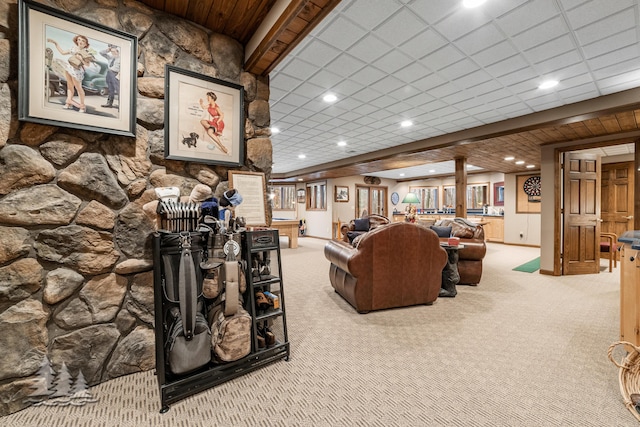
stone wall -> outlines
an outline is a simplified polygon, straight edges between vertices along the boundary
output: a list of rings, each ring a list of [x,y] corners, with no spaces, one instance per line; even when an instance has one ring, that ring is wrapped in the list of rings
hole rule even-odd
[[[269,177],[272,159],[269,125],[268,80],[243,72],[243,48],[238,42],[130,0],[58,0],[47,4],[63,11],[139,37],[137,120],[136,138],[124,137],[18,121],[18,21],[16,0],[0,0],[0,58],[0,109],[0,313],[0,415],[11,413],[30,405],[28,397],[40,384],[43,361],[48,360],[55,371],[64,364],[73,378],[81,374],[89,385],[155,367],[151,234],[154,226],[141,207],[155,198],[154,187],[177,185],[186,196],[197,183],[207,184],[218,198],[227,187],[227,167],[164,160],[164,67],[166,63],[244,86],[245,92],[245,170],[264,172]]]

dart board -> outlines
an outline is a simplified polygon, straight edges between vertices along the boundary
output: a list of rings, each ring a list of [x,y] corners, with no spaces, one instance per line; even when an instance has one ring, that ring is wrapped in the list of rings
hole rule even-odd
[[[541,197],[541,176],[533,176],[526,179],[523,185],[523,189],[526,194],[530,197]]]

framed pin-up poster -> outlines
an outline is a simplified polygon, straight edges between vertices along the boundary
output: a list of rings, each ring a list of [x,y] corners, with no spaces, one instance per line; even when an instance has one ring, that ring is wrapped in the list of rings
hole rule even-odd
[[[18,103],[19,119],[38,123],[135,137],[136,115],[136,95],[137,37],[59,11],[30,0],[19,0],[19,98]]]
[[[242,86],[172,66],[165,65],[165,158],[169,159],[230,166],[241,166],[244,161],[244,110],[243,106],[244,90]]]

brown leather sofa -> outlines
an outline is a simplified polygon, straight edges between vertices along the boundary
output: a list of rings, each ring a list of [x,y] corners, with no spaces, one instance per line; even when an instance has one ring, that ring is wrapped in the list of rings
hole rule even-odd
[[[341,226],[342,241],[350,243],[359,235],[372,230],[381,225],[389,224],[390,220],[384,216],[375,214],[371,214],[363,218],[353,219],[348,223]]]
[[[451,235],[460,238],[460,244],[465,246],[459,250],[458,270],[460,275],[460,280],[458,284],[465,285],[476,285],[480,282],[482,275],[483,263],[483,259],[486,253],[486,245],[484,235],[484,230],[482,225],[474,223],[463,218],[455,218],[451,219],[442,219],[436,222],[435,226],[443,226],[452,228]],[[440,240],[446,241],[448,239],[444,238]]]
[[[433,303],[438,297],[442,281],[442,270],[447,260],[447,253],[440,245],[438,235],[431,230],[416,224],[401,222],[378,226],[358,239],[356,246],[337,240],[328,241],[323,251],[330,262],[330,281],[335,290],[360,313],[389,308]]]

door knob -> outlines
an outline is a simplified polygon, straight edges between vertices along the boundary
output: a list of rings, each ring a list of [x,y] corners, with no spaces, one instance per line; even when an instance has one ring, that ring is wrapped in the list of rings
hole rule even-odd
[[[634,218],[634,217],[635,216],[632,215],[624,217],[624,219],[630,220]]]
[[[603,220],[599,218],[598,217],[597,222],[603,222]]]

